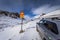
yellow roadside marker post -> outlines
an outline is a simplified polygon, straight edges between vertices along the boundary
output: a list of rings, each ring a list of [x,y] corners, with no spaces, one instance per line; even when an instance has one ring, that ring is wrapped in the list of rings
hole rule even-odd
[[[22,28],[23,26],[23,25],[24,13],[23,11],[20,12],[21,24],[21,29],[19,33],[23,33],[24,32]]]

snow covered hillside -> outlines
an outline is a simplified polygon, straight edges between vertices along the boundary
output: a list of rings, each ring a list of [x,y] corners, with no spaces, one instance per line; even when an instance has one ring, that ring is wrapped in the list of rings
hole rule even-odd
[[[9,27],[14,27],[16,25],[20,25],[20,20],[14,18],[8,17],[10,16],[0,15],[0,29],[4,28]],[[0,30],[0,31],[1,31],[2,30]]]
[[[41,40],[39,33],[36,31],[36,24],[39,20],[40,19],[36,16],[34,19],[30,20],[24,20],[23,23],[23,28],[24,32],[23,33],[19,33],[21,29],[21,20],[16,18],[12,18],[15,16],[10,17],[12,16],[9,16],[9,13],[7,17],[5,14],[3,14],[1,15],[0,13],[0,40]],[[36,19],[36,17],[37,17],[37,18]]]
[[[0,40],[41,40],[40,36],[39,36],[39,33],[37,32],[35,27],[36,27],[36,22],[38,22],[39,20],[30,21],[30,22],[23,24],[23,30],[25,31],[23,33],[19,33],[21,29],[20,28],[21,28],[21,25],[16,25],[17,20],[16,21],[15,20],[12,20],[9,18],[11,20],[10,23],[11,21],[15,21],[15,26],[14,27],[8,27],[4,31],[0,32]],[[1,21],[4,17],[1,17],[2,19],[0,19]],[[11,24],[12,26],[14,23]],[[9,22],[7,22],[8,24]],[[3,19],[6,20],[6,19]],[[3,22],[6,23],[6,22]],[[18,21],[18,22],[20,22]],[[7,18],[8,18],[8,17]],[[8,20],[9,21],[9,20]]]

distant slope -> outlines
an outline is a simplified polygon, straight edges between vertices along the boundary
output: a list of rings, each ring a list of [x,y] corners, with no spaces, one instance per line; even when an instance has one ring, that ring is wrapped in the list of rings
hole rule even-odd
[[[20,24],[20,20],[16,19],[6,16],[4,16],[0,15],[0,29],[3,28],[8,27],[12,27],[16,25],[19,25]]]
[[[10,12],[4,11],[0,11],[0,29],[8,27],[14,27],[16,25],[20,25],[20,19],[17,18],[19,18],[19,14],[17,13]]]

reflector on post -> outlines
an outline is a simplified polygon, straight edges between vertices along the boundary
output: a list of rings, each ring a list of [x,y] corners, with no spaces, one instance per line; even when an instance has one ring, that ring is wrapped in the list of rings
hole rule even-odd
[[[23,20],[24,16],[24,12],[22,10],[20,13],[20,18],[22,18]]]

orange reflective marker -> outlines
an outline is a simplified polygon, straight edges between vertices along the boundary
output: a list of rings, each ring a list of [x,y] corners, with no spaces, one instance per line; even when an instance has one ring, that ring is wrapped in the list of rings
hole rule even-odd
[[[20,13],[20,18],[24,18],[24,12],[22,10]]]

